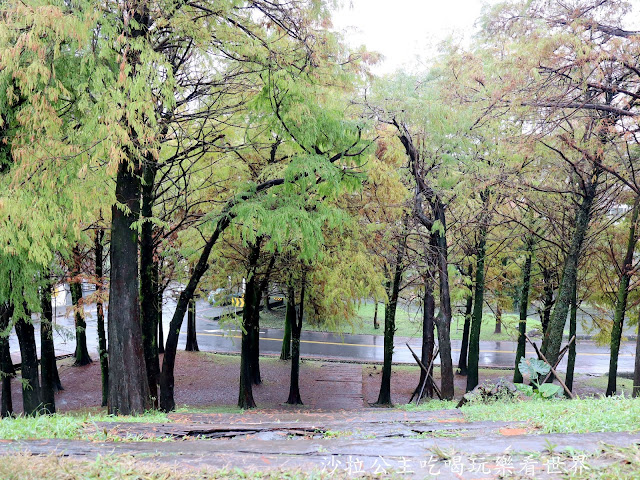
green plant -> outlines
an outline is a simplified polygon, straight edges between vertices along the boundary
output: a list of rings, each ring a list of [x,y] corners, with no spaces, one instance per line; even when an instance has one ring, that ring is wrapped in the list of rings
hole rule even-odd
[[[522,357],[518,366],[519,370],[522,375],[529,375],[532,385],[520,384],[516,384],[516,387],[527,396],[534,396],[540,398],[551,398],[556,396],[561,392],[561,387],[557,385],[549,383],[538,383],[539,376],[548,374],[550,370],[550,366],[545,362],[539,359],[529,359]]]

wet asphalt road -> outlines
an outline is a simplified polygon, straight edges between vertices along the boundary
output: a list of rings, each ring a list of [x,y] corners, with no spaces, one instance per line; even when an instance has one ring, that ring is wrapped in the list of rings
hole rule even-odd
[[[350,361],[383,362],[383,337],[370,335],[336,334],[304,331],[301,340],[301,353],[303,357],[314,357]],[[240,330],[222,328],[217,321],[210,319],[222,313],[222,308],[210,306],[205,300],[199,300],[197,310],[198,343],[201,351],[220,352],[240,352]],[[589,341],[579,341],[575,372],[581,373],[604,374],[608,371],[609,359],[608,347],[600,347]],[[515,360],[516,343],[508,341],[482,341],[480,347],[479,366],[512,368]],[[56,308],[56,323],[58,327],[55,335],[56,355],[74,353],[75,343],[72,332],[73,321],[64,306]],[[280,354],[283,329],[261,329],[261,338],[260,343],[261,353],[270,354]],[[420,351],[420,338],[396,338],[393,362],[415,364],[414,360],[405,344],[407,341],[418,355]],[[634,364],[635,343],[627,342],[621,346],[618,369],[622,373],[633,372]],[[95,306],[88,306],[86,310],[87,315],[88,347],[90,352],[97,352],[97,341],[95,311]],[[165,302],[163,312],[165,336],[175,304],[170,300]],[[14,361],[20,362],[19,348],[14,334],[10,338],[10,347]],[[460,348],[460,341],[452,341],[454,365],[457,365]],[[179,348],[184,348],[185,335],[180,336]],[[535,356],[533,349],[528,345],[527,356]],[[566,366],[566,357],[561,364],[558,370],[565,370]],[[36,340],[39,347],[39,328],[36,324]],[[186,320],[182,328],[186,328]]]

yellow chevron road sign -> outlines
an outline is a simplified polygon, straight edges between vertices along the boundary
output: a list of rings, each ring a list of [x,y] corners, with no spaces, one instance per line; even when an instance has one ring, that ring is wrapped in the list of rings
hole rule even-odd
[[[232,305],[236,307],[244,307],[245,302],[243,297],[232,297],[231,300]]]

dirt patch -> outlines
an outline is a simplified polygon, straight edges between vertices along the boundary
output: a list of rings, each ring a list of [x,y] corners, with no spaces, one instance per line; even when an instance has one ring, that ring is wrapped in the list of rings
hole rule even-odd
[[[361,409],[377,401],[381,377],[381,366],[307,360],[301,362],[300,379],[301,396],[304,403],[303,410],[311,408],[331,410],[346,409]],[[199,352],[178,352],[175,371],[175,393],[177,406],[204,407],[218,406],[225,407],[236,407],[239,379],[239,356],[214,354]],[[63,412],[86,409],[100,409],[101,397],[100,368],[98,362],[82,367],[72,366],[73,359],[66,359],[59,362],[59,373],[65,390],[55,394],[58,411]],[[290,373],[290,362],[285,362],[273,357],[261,357],[262,385],[254,386],[254,397],[259,408],[268,409],[293,409],[284,403],[288,396]],[[393,366],[391,385],[393,403],[403,404],[408,402],[419,380],[418,366]],[[577,375],[574,391],[581,397],[602,394],[602,390],[594,386],[593,377]],[[495,382],[502,378],[510,380],[512,372],[503,370],[481,370],[480,380]],[[22,410],[22,398],[19,378],[12,381],[14,411],[19,414]],[[455,394],[457,399],[464,393],[466,386],[466,376],[455,375]],[[436,382],[440,380],[439,369],[435,369]]]

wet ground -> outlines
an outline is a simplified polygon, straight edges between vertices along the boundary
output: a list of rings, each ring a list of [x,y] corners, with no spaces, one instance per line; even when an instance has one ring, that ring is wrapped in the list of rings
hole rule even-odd
[[[106,455],[128,455],[141,461],[187,468],[264,470],[301,470],[308,473],[315,471],[356,478],[365,474],[377,477],[458,479],[533,478],[558,478],[577,473],[588,474],[588,470],[616,460],[602,455],[603,451],[616,447],[625,448],[640,443],[640,433],[537,434],[520,422],[481,422],[467,423],[457,410],[425,412],[407,412],[383,409],[367,409],[357,413],[340,411],[253,412],[244,414],[214,414],[172,415],[166,424],[99,423],[86,426],[88,434],[102,433],[122,441],[96,442],[62,440],[8,441],[0,443],[0,455],[10,455],[18,452],[36,455],[62,455],[66,457],[88,459]]]

